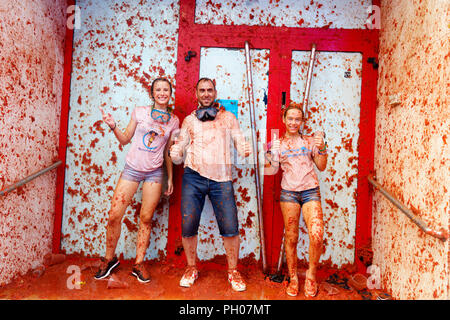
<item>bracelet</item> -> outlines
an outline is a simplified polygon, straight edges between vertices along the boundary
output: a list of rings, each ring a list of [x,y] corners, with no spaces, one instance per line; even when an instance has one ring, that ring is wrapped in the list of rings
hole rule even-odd
[[[325,152],[327,149],[327,144],[325,141],[325,145],[323,149],[319,149],[319,154],[321,152]]]
[[[114,128],[112,128],[110,127],[111,130],[114,131],[116,127],[116,123],[114,126]]]
[[[325,147],[323,149],[319,149],[318,152],[319,155],[327,155],[327,143],[325,143]]]

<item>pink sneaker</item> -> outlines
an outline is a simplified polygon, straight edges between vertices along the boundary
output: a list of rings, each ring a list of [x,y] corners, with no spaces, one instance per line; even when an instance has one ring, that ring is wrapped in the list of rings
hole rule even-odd
[[[231,284],[232,289],[236,291],[245,291],[246,289],[246,285],[244,281],[244,280],[239,272],[240,271],[234,270],[230,270],[232,271],[228,271],[228,280]]]
[[[198,277],[198,272],[196,268],[191,266],[188,266],[185,271],[180,281],[179,285],[182,287],[191,287],[194,283],[195,281]]]

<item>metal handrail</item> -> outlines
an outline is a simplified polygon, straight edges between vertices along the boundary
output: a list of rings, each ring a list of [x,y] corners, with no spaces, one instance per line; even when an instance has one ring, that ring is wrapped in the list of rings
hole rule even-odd
[[[57,167],[62,164],[62,160],[58,160],[58,161],[47,167],[13,184],[0,191],[0,196],[4,196],[12,191],[29,182],[43,174]]]
[[[391,202],[399,209],[419,227],[424,232],[445,242],[448,238],[448,231],[443,228],[437,231],[428,226],[425,222],[418,217],[409,209],[405,206],[398,200],[388,191],[384,188],[370,175],[368,177],[368,181],[377,189]]]

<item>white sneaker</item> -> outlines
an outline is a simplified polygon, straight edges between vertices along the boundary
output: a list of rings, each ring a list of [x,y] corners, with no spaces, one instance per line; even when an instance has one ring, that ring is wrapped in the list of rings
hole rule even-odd
[[[196,268],[194,267],[187,267],[180,281],[179,285],[182,287],[191,287],[194,283],[195,281],[198,277],[198,272]]]
[[[231,284],[232,289],[236,291],[245,291],[246,289],[246,285],[240,273],[236,270],[231,270],[233,271],[228,271],[228,280]]]

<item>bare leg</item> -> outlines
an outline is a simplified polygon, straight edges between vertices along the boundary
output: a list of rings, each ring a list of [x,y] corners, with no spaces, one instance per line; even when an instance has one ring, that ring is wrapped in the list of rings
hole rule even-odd
[[[231,270],[236,270],[239,256],[239,236],[235,236],[233,237],[222,237],[223,239],[224,246],[226,253],[228,265],[228,269]]]
[[[196,266],[197,250],[197,234],[196,236],[188,237],[182,237],[182,242],[185,254],[186,254],[187,264],[191,267]]]
[[[324,230],[323,219],[323,215],[320,201],[311,201],[304,204],[302,208],[304,220],[308,230],[310,244],[309,247],[309,268],[306,274],[306,283],[310,278],[315,284],[316,280],[316,273],[319,260],[323,250],[323,236]]]
[[[109,217],[107,226],[106,237],[106,255],[105,257],[107,261],[111,260],[114,256],[118,240],[120,236],[122,219],[126,209],[130,203],[140,183],[137,182],[120,179],[119,180],[113,196],[111,208],[109,212]]]
[[[285,229],[285,247],[287,264],[290,278],[298,281],[297,270],[297,248],[299,229],[300,205],[296,203],[292,202],[288,202],[282,201],[280,205],[283,216]]]
[[[160,183],[144,182],[143,187],[142,204],[140,214],[140,219],[138,235],[137,239],[136,252],[136,264],[139,264],[143,262],[145,255],[147,249],[149,244],[150,235],[152,220],[154,212],[159,202],[161,194],[162,186]]]

